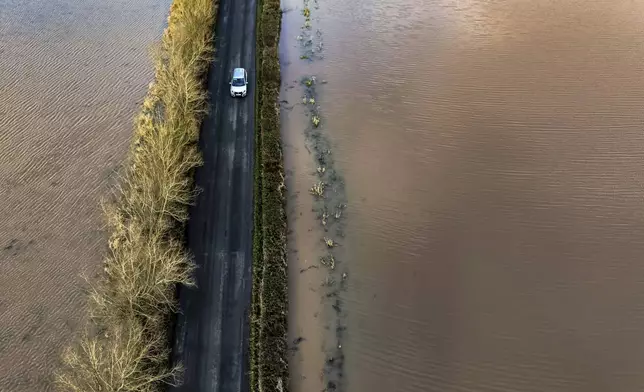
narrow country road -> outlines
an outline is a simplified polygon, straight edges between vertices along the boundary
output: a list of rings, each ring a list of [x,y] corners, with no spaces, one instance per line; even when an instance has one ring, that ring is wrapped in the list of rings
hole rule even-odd
[[[191,209],[187,232],[188,245],[195,258],[197,269],[195,273],[197,289],[180,288],[179,295],[182,313],[178,318],[175,333],[173,360],[181,362],[185,368],[183,384],[169,390],[187,392],[233,392],[249,390],[247,363],[251,288],[254,136],[255,52],[256,0],[220,0],[216,37],[216,58],[209,70],[208,88],[210,96],[211,112],[202,125],[200,145],[205,164],[196,172],[196,185],[202,189],[195,206]],[[249,87],[247,98],[232,98],[229,93],[229,81],[235,66],[248,69]]]

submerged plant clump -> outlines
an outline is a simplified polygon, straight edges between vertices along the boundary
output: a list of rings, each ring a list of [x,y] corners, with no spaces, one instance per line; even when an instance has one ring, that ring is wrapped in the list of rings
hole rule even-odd
[[[303,52],[299,59],[305,59],[311,61],[322,59],[322,46],[321,35],[319,30],[313,35],[312,30],[313,23],[312,16],[312,11],[310,7],[310,0],[305,0],[303,9],[302,10],[302,14],[304,17],[304,21],[301,27],[302,33],[295,38],[302,43],[302,48]],[[317,1],[313,1],[317,10],[318,6]]]
[[[324,197],[324,193],[326,186],[325,182],[319,181],[310,188],[310,193],[317,197]]]
[[[331,270],[335,269],[335,259],[333,255],[329,255],[321,257],[320,261],[323,265],[328,266]]]

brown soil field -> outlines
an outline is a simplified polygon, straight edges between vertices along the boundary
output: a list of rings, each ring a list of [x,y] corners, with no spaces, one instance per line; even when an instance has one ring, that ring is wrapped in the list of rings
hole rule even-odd
[[[100,200],[106,194],[109,178],[126,153],[132,133],[133,118],[153,76],[149,48],[159,38],[165,23],[170,1],[140,0],[136,2],[87,0],[82,2],[67,0],[32,3],[11,0],[3,4],[0,16],[0,148],[0,298],[0,391],[52,391],[51,374],[57,366],[61,351],[80,325],[86,299],[84,276],[91,278],[100,270],[101,259],[107,243],[103,233]]]

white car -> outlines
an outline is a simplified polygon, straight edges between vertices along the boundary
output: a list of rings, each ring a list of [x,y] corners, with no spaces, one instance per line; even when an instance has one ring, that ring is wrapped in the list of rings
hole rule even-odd
[[[230,82],[230,93],[232,97],[239,97],[237,96],[245,97],[247,94],[247,88],[248,82],[247,73],[244,68],[235,68],[233,72],[232,80]]]

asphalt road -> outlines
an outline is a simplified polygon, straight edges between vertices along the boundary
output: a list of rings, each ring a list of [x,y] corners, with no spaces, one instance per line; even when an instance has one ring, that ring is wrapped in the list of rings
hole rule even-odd
[[[255,54],[256,36],[255,26],[256,12],[256,0],[220,0],[216,37],[216,58],[209,70],[208,88],[211,98],[211,113],[202,124],[200,144],[205,164],[196,171],[196,183],[202,190],[190,214],[187,231],[187,242],[197,265],[195,289],[180,288],[179,295],[182,313],[178,318],[175,330],[173,360],[181,362],[185,368],[182,387],[170,387],[170,391],[201,392],[249,391],[248,368],[248,344],[251,291],[254,135]],[[229,93],[229,81],[234,67],[245,67],[249,73],[248,95],[244,98],[232,98]]]

